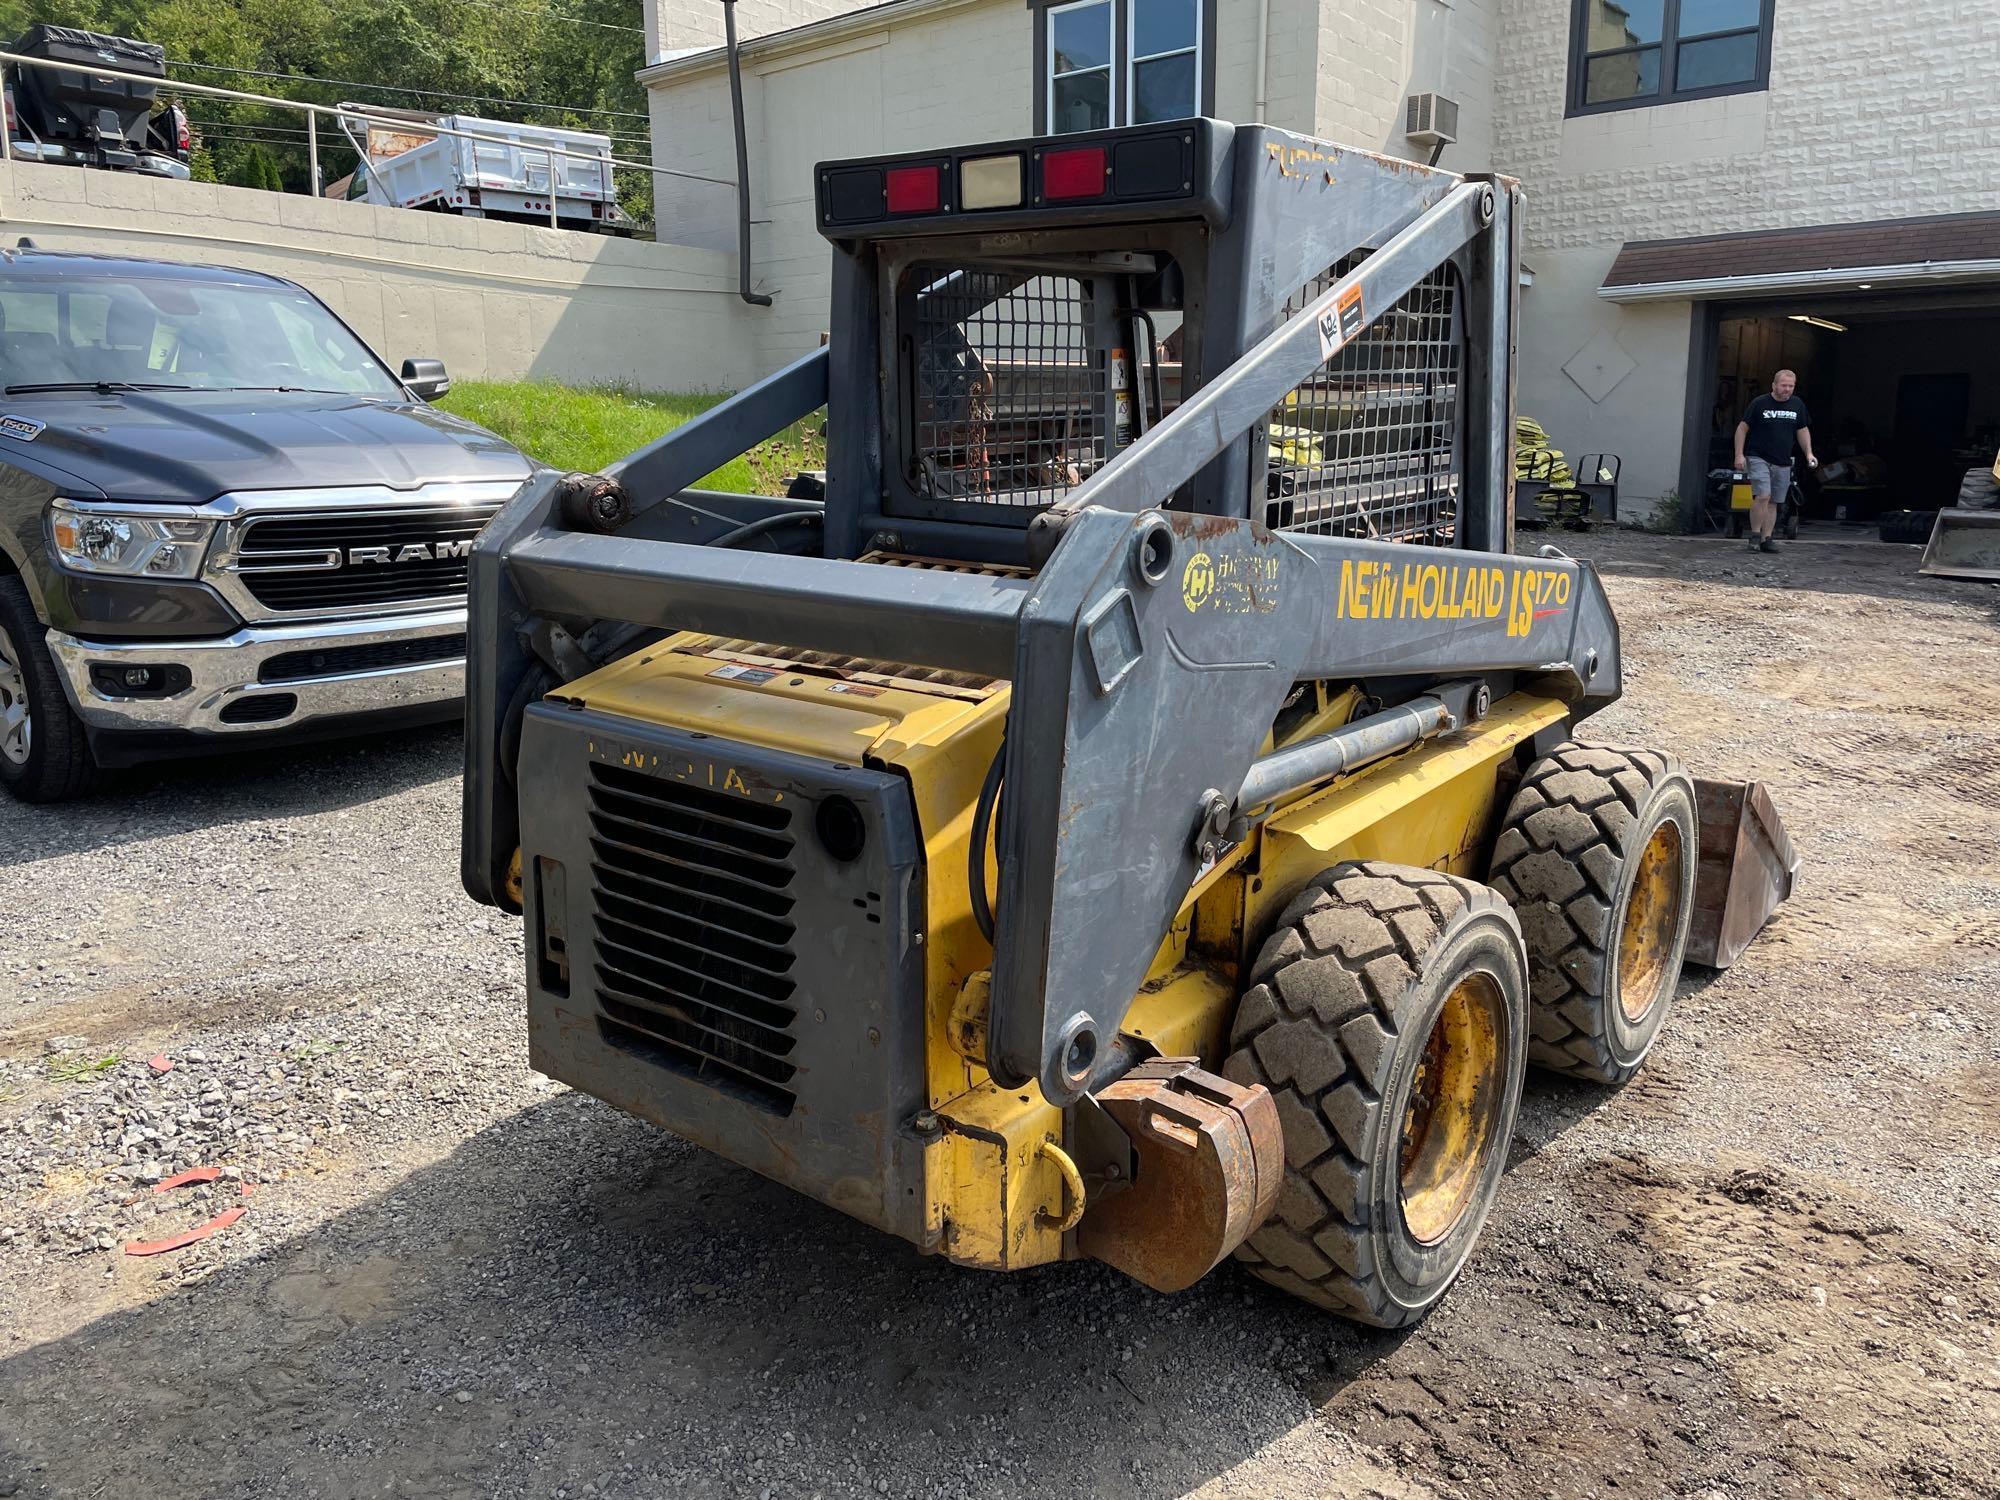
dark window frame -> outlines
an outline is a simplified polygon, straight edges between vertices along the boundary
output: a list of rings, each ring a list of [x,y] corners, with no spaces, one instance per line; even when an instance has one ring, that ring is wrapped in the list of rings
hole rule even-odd
[[[1111,64],[1114,102],[1110,129],[1130,126],[1132,49],[1130,13],[1134,0],[1110,0],[1113,28]],[[1049,135],[1048,113],[1050,88],[1049,31],[1048,12],[1077,0],[1025,0],[1033,16],[1034,73],[1032,135]],[[1217,12],[1220,0],[1198,0],[1199,63],[1195,114],[1205,116],[1214,114],[1216,89]]]
[[[1572,0],[1565,118],[1660,106],[1666,104],[1768,90],[1776,0],[1761,0],[1757,26],[1733,28],[1686,37],[1677,36],[1682,0],[1663,0],[1662,35],[1660,43],[1587,52],[1589,9],[1598,0]],[[1693,43],[1754,34],[1758,40],[1754,75],[1747,80],[1683,90],[1675,88],[1679,49]],[[1660,79],[1658,88],[1650,94],[1590,103],[1585,102],[1588,60],[1652,50],[1660,56]]]

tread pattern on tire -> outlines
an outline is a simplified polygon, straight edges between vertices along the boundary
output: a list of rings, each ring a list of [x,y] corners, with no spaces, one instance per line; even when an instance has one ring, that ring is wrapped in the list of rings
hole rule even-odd
[[[38,622],[29,593],[18,576],[0,572],[0,620],[23,657],[22,667],[31,700],[32,733],[37,752],[30,756],[28,772],[7,784],[15,796],[30,803],[63,802],[90,790],[99,775],[83,729],[70,707],[45,644],[46,629]]]
[[[1288,904],[1253,966],[1234,1021],[1224,1075],[1238,1084],[1264,1084],[1278,1103],[1288,1170],[1273,1215],[1236,1253],[1255,1276],[1308,1302],[1359,1321],[1392,1328],[1414,1320],[1382,1291],[1370,1238],[1370,1188],[1366,1144],[1373,1136],[1400,1023],[1398,1009],[1440,935],[1463,909],[1507,911],[1493,891],[1467,879],[1369,860],[1338,866],[1316,878]]]
[[[1566,744],[1532,767],[1508,806],[1491,862],[1490,886],[1514,906],[1527,945],[1530,969],[1528,1061],[1546,1069],[1607,1084],[1623,1084],[1640,1064],[1619,1065],[1603,1041],[1606,970],[1616,938],[1609,930],[1619,877],[1629,833],[1658,783],[1685,770],[1676,759],[1647,749]]]

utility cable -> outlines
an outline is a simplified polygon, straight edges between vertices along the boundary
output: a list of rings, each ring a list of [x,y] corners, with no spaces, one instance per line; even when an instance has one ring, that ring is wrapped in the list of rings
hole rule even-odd
[[[415,88],[367,83],[286,72],[269,71],[200,63],[184,60],[173,60],[171,67],[268,79],[317,84],[340,88],[387,92],[422,98],[457,100],[563,112],[582,115],[604,115],[630,119],[649,120],[645,113],[467,94],[443,90]]]

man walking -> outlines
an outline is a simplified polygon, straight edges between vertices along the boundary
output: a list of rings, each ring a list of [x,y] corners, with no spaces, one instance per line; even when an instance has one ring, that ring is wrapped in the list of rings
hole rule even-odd
[[[1735,469],[1746,472],[1752,490],[1749,547],[1771,554],[1779,551],[1773,538],[1778,512],[1790,488],[1794,443],[1803,450],[1808,466],[1817,469],[1807,408],[1796,396],[1796,372],[1784,368],[1775,373],[1769,394],[1754,399],[1735,431]]]

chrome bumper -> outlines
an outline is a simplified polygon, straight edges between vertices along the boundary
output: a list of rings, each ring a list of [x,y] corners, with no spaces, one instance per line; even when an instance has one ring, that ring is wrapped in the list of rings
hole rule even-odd
[[[254,733],[300,726],[316,721],[461,700],[464,692],[464,656],[363,670],[338,670],[268,682],[259,679],[267,662],[295,653],[397,645],[465,634],[466,612],[461,608],[361,621],[245,627],[226,637],[190,642],[89,642],[53,630],[46,636],[77,714],[90,726],[110,730],[160,730],[212,734]],[[179,666],[189,673],[190,685],[168,696],[116,697],[103,692],[92,680],[92,664],[120,670],[127,666]],[[270,703],[232,710],[232,703],[289,696],[292,705]]]

